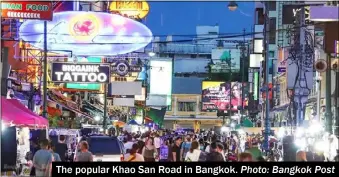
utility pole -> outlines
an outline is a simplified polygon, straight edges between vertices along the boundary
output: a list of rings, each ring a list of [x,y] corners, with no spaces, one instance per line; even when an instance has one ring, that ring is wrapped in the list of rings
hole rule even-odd
[[[47,107],[47,76],[48,72],[47,65],[48,64],[47,59],[47,27],[47,21],[44,21],[44,51],[43,68],[43,113],[43,117],[48,118]]]
[[[326,100],[326,110],[325,115],[326,119],[326,129],[328,133],[332,134],[333,132],[332,116],[331,107],[332,107],[331,102],[332,101],[331,98],[331,71],[332,73],[330,64],[331,62],[331,55],[329,54],[327,54],[327,59],[328,67],[326,71],[326,81],[325,79],[326,87]]]
[[[269,116],[270,111],[269,96],[269,19],[270,21],[269,17],[268,2],[264,2],[265,11],[264,15],[265,19],[264,26],[264,46],[265,52],[264,56],[265,62],[265,73],[264,78],[265,76],[264,86],[264,90],[266,94],[265,103],[265,111],[264,128],[265,126],[264,133],[264,149],[267,150],[269,149],[269,137],[271,129],[270,117]]]
[[[244,34],[243,38],[243,42],[241,46],[242,60],[242,82],[241,86],[242,84],[241,91],[241,113],[240,120],[238,121],[239,125],[242,119],[243,119],[244,109],[244,95],[245,97],[244,90],[245,74],[245,62],[246,54],[245,56],[246,49],[245,45],[246,39],[245,37],[246,33],[246,29],[243,29],[243,34]]]
[[[104,106],[103,115],[104,113],[103,118],[103,128],[104,132],[106,132],[107,126],[107,91],[108,93],[107,87],[107,83],[104,83]]]

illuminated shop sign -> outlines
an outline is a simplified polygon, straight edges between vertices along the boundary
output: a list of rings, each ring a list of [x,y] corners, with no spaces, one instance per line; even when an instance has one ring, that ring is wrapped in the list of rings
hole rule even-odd
[[[62,63],[53,63],[52,66],[52,81],[55,82],[63,82],[68,83],[66,82],[83,83],[109,83],[110,73],[110,65],[104,64],[92,64],[88,63],[84,64],[84,63],[80,64]]]
[[[132,19],[120,16],[120,15],[97,12],[71,11],[65,12],[54,13],[54,20],[47,22],[47,46],[49,51],[63,51],[67,50],[72,51],[72,54],[78,56],[101,56],[103,55],[110,56],[129,53],[142,49],[150,43],[152,39],[152,34],[149,28],[142,24]],[[20,26],[19,33],[20,38],[25,41],[29,41],[32,45],[43,50],[43,42],[44,26],[43,21],[27,20]],[[34,35],[26,35],[28,34],[36,34]]]
[[[1,2],[1,17],[4,18],[28,19],[52,20],[53,16],[53,11],[52,4],[51,2],[35,1],[9,1],[7,2]]]
[[[110,3],[110,5],[109,10],[113,13],[115,13],[126,16],[130,18],[140,18],[140,19],[144,18],[148,15],[149,11],[149,4],[145,1],[130,1],[118,0]]]
[[[128,61],[117,61],[117,63],[116,61],[112,67],[112,74],[118,74],[120,76],[126,76],[128,73],[133,72],[139,72],[141,71],[141,67],[140,66],[130,65]]]
[[[87,90],[100,90],[101,84],[85,83],[67,83],[66,86],[67,89]],[[85,63],[101,63],[102,61],[102,57],[83,57],[79,59],[78,62]],[[68,61],[69,62],[74,62],[73,58],[69,58]]]

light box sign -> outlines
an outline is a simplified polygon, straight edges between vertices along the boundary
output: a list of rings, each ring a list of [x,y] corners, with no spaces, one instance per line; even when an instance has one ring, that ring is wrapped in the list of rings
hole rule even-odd
[[[335,21],[339,21],[339,8],[336,6],[311,6],[310,9],[310,20],[313,21],[320,21],[324,22]]]
[[[110,79],[110,65],[106,64],[100,64],[80,63],[76,64],[72,63],[52,63],[52,82],[73,83],[109,83]]]
[[[90,84],[84,83],[80,84],[76,83],[67,83],[66,86],[67,89],[87,90],[93,90],[95,91],[100,90],[101,85],[99,84]],[[78,62],[85,63],[100,63],[102,62],[102,58],[100,57],[83,57],[78,59]],[[71,58],[67,61],[69,62],[73,62],[73,58]]]
[[[141,23],[129,18],[118,15],[101,12],[69,11],[65,12],[54,13],[53,21],[47,22],[47,45],[48,51],[56,51],[59,53],[69,53],[70,50],[74,56],[102,56],[103,54],[107,56],[112,56],[134,52],[148,45],[153,38],[151,30]],[[40,49],[43,49],[44,22],[35,20],[27,20],[20,26],[19,35],[22,40],[31,42],[30,44]],[[26,35],[28,34],[36,34],[34,35]]]
[[[238,82],[233,82],[231,83],[227,82],[207,81],[203,81],[202,84],[202,109],[203,111],[210,110],[229,110],[229,106],[231,105],[231,109],[232,111],[236,111],[238,110],[238,106],[243,106],[241,105],[247,106],[246,99],[242,99],[242,93],[241,95],[242,87],[242,83]],[[242,105],[242,100],[244,101]],[[246,97],[245,93],[244,96]]]
[[[151,59],[150,62],[150,73],[149,77],[150,83],[150,95],[159,95],[160,97],[164,96],[167,100],[167,101],[166,105],[162,105],[162,106],[171,105],[172,87],[172,77],[173,73],[172,69],[173,69],[172,63],[172,59],[170,58],[158,58],[156,59]]]
[[[10,1],[6,2],[1,2],[1,17],[4,18],[25,19],[29,19],[48,20],[52,20],[53,16],[53,11],[52,2],[34,1]]]
[[[126,16],[130,18],[137,18],[142,19],[144,18],[148,15],[149,11],[149,4],[145,1],[138,0],[130,1],[121,0],[117,0],[110,3],[109,9],[112,13],[116,13],[121,15]]]
[[[213,73],[225,73],[230,71],[233,72],[239,72],[240,70],[240,55],[241,57],[240,50],[238,49],[213,49],[212,51],[212,55],[213,65],[210,65],[212,74]]]

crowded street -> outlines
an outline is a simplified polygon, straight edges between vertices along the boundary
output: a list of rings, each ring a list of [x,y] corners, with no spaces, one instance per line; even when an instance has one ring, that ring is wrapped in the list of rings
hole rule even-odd
[[[192,174],[196,175],[247,174],[287,174],[291,175],[334,174],[336,169],[334,164],[339,161],[339,104],[339,5],[338,1],[315,2],[311,1],[252,1],[172,1],[123,0],[111,1],[1,1],[1,109],[1,176],[82,176],[118,174],[179,175]],[[240,165],[248,162],[267,162],[262,166]],[[243,162],[229,166],[222,162]],[[295,166],[283,162],[295,162]],[[147,162],[144,166],[138,162]]]

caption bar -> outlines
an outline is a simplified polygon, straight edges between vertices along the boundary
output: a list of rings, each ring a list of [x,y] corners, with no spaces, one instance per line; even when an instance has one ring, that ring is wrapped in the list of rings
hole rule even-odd
[[[190,174],[216,176],[216,175],[231,174],[237,175],[242,174],[285,175],[293,176],[294,175],[323,175],[330,176],[335,174],[337,170],[336,169],[337,164],[331,163],[299,163],[297,164],[291,162],[287,163],[277,163],[253,164],[255,163],[247,164],[236,163],[232,165],[228,163],[218,164],[211,164],[207,163],[203,164],[197,163],[187,163],[183,164],[173,163],[154,163],[153,165],[144,163],[73,163],[69,164],[59,163],[53,163],[53,176],[63,176],[67,175],[78,176],[105,175],[119,174],[119,175],[134,175],[138,174],[157,175],[157,174],[164,175],[185,175]]]

